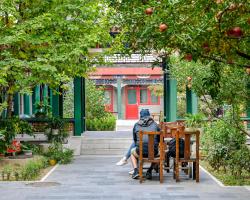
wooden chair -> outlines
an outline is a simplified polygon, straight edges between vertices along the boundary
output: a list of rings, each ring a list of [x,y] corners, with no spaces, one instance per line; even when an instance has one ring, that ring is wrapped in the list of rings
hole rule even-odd
[[[199,130],[195,131],[186,131],[183,129],[177,129],[175,133],[176,143],[176,153],[174,175],[176,182],[180,181],[179,174],[179,169],[182,169],[187,170],[187,167],[183,167],[183,163],[193,164],[192,165],[193,179],[195,179],[197,183],[198,181],[199,183],[199,142],[200,132]],[[195,136],[196,147],[195,152],[195,157],[193,158],[191,158],[191,152],[190,147],[192,134],[193,135]],[[179,142],[180,138],[183,138],[184,140],[184,158],[180,158],[179,155]]]
[[[155,121],[160,123],[161,114],[159,113],[151,113],[151,115],[154,120]]]
[[[176,122],[162,122],[160,127],[163,132],[164,141],[165,140],[166,140],[164,144],[164,151],[166,155],[167,146],[168,142],[172,139],[170,138],[174,138],[177,131],[179,128],[182,132],[183,131],[185,127],[184,126],[182,123]],[[164,169],[168,173],[169,173],[171,168],[170,166],[170,162],[169,158],[165,158]]]
[[[158,164],[159,166],[159,171],[160,183],[163,183],[163,167],[164,159],[163,136],[162,132],[152,132],[140,131],[139,134],[139,171],[140,183],[142,183],[143,179],[143,165],[145,162]],[[143,136],[146,136],[144,135],[148,136],[148,157],[143,157]],[[154,149],[154,139],[158,134],[160,136],[159,151],[159,155],[161,156],[155,156]]]

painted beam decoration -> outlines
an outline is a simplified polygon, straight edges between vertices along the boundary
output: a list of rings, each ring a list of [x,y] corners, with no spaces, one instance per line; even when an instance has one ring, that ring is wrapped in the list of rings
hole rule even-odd
[[[145,85],[156,84],[163,83],[163,79],[130,79],[126,80],[122,80],[122,83],[130,85]]]
[[[143,85],[158,84],[163,83],[163,79],[161,78],[157,79],[128,79],[124,80],[123,78],[122,82],[123,84],[132,85]],[[96,84],[97,85],[112,85],[117,84],[117,79],[92,79]]]

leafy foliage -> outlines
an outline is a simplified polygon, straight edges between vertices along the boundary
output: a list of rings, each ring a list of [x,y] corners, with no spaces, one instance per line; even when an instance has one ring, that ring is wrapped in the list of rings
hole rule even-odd
[[[115,13],[113,19],[116,25],[121,28],[122,32],[126,33],[123,39],[129,44],[131,48],[125,50],[125,52],[139,51],[143,53],[154,50],[158,53],[162,50],[168,54],[175,52],[180,52],[183,58],[189,60],[200,60],[204,62],[213,60],[224,63],[233,63],[237,65],[245,66],[249,65],[249,33],[250,35],[249,12],[250,6],[247,1],[237,0],[210,1],[202,0],[197,1],[187,0],[170,1],[168,0],[136,0],[132,1],[128,0],[109,0],[110,4],[114,7]],[[153,14],[146,14],[146,8],[153,8]],[[159,28],[161,24],[165,24],[167,27],[165,31]],[[237,29],[235,34],[235,28]]]
[[[58,162],[62,164],[67,164],[71,162],[72,162],[73,156],[73,150],[66,148],[64,148],[62,144],[57,142],[53,142],[49,147],[47,152],[44,155],[50,159],[56,160]]]
[[[8,116],[10,117],[11,104],[14,92],[18,92],[30,94],[35,85],[44,83],[48,85],[53,89],[69,81],[71,77],[84,76],[91,70],[94,63],[101,61],[101,57],[88,54],[88,48],[94,47],[98,43],[108,43],[111,38],[109,34],[109,25],[106,19],[109,12],[105,3],[100,0],[94,0],[90,1],[84,0],[39,0],[35,1],[31,0],[14,1],[10,0],[1,0],[0,5],[0,91],[4,90],[7,97],[8,107]]]
[[[200,113],[196,113],[198,114],[187,114],[185,118],[185,126],[189,128],[201,128],[201,127],[204,122],[203,119],[204,121],[204,115]]]
[[[94,82],[90,80],[87,80],[86,83],[86,124],[87,130],[114,130],[116,122],[116,118],[110,113],[105,109],[105,104],[104,89],[103,87],[99,87],[97,88]]]
[[[202,137],[202,146],[207,155],[207,160],[211,166],[215,170],[220,170],[221,168],[225,171],[230,171],[234,175],[240,176],[244,171],[250,172],[249,169],[249,162],[250,150],[246,146],[246,135],[242,134],[243,133],[232,124],[232,115],[223,119],[213,122],[205,128],[204,133]]]
[[[33,132],[32,127],[28,122],[21,120],[17,118],[12,118],[10,119],[4,119],[0,121],[0,153],[5,153],[8,146],[10,145],[17,134],[24,134],[33,135]]]
[[[106,116],[107,114],[107,112],[105,110],[105,105],[104,92],[104,88],[102,87],[97,87],[93,81],[91,80],[87,80],[86,83],[86,117],[90,119],[97,118],[101,118]]]
[[[87,130],[96,131],[113,131],[115,128],[116,123],[116,119],[114,115],[110,114],[109,114],[104,117],[100,118],[87,119],[86,122],[86,124]]]

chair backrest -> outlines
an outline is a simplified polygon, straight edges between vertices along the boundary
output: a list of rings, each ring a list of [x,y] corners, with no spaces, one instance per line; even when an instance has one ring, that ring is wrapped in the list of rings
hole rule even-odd
[[[161,122],[160,127],[163,132],[163,134],[165,138],[167,137],[171,138],[175,137],[175,133],[179,128],[181,132],[183,132],[185,128],[183,124],[178,122]]]
[[[160,122],[160,113],[151,113],[151,115],[155,122],[156,121]]]
[[[179,159],[179,139],[182,138],[184,139],[184,148],[185,146],[184,153],[184,158],[186,159],[190,159],[191,153],[190,145],[191,143],[191,139],[192,135],[195,135],[196,140],[196,158],[199,159],[199,140],[200,132],[199,130],[189,131],[185,131],[185,129],[178,129],[175,136],[176,140],[176,158]]]
[[[163,135],[162,131],[144,131],[140,130],[139,133],[139,157],[141,161],[143,157],[143,136],[146,135],[148,136],[148,160],[154,160],[155,156],[154,148],[155,144],[155,137],[159,135],[160,137],[160,143],[159,141],[160,150],[160,152],[162,147],[163,149]]]

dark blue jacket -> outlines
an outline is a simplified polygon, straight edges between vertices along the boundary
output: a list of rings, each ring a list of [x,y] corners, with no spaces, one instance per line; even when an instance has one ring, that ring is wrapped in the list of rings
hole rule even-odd
[[[135,143],[137,148],[136,149],[138,156],[139,154],[139,132],[140,130],[145,131],[160,131],[160,129],[154,120],[149,116],[141,118],[134,126],[133,131],[133,139]],[[143,153],[145,157],[147,156],[148,152],[148,136],[146,135],[144,135],[143,140]],[[158,147],[160,139],[160,137],[161,136],[157,135],[154,140],[154,149],[155,155],[158,154]]]

